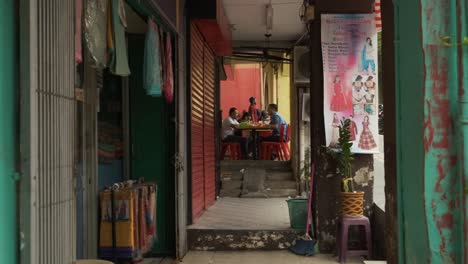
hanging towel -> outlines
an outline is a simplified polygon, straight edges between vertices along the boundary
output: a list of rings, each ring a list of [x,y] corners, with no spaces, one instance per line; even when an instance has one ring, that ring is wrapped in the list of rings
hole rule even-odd
[[[112,74],[120,76],[125,77],[130,75],[130,71],[128,63],[128,59],[126,42],[125,35],[125,28],[122,22],[120,14],[121,9],[120,5],[123,3],[119,0],[112,0],[112,21],[115,50],[114,58],[111,62],[111,67],[110,67]]]
[[[85,12],[84,25],[85,26],[84,33],[85,40],[92,59],[95,67],[99,69],[104,69],[107,65],[107,47],[106,43],[107,16],[108,0],[96,0],[92,1],[87,1]]]
[[[158,26],[154,23],[152,19],[148,19],[148,30],[146,34],[145,46],[144,67],[144,86],[148,95],[158,97],[162,95],[162,88],[161,67],[160,54],[159,33]]]
[[[171,38],[169,33],[166,33],[165,55],[164,57],[165,59],[165,81],[163,86],[163,90],[165,99],[167,103],[172,103],[173,99],[173,80],[172,59],[172,53]]]
[[[82,0],[75,0],[75,63],[77,64],[81,64],[82,62],[82,37],[81,39],[82,33],[82,9],[83,5],[82,4]]]

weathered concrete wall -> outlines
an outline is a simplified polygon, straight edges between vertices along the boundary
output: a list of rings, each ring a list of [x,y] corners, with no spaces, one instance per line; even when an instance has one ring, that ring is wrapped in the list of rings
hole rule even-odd
[[[321,170],[317,180],[317,214],[318,220],[317,224],[319,245],[320,252],[325,253],[331,253],[335,252],[336,240],[336,231],[340,216],[340,200],[339,195],[341,191],[341,177],[336,174],[336,165],[333,161],[329,160]],[[364,214],[370,217],[372,213],[373,203],[373,184],[374,178],[373,155],[355,155],[355,159],[353,163],[353,174],[356,191],[361,191],[365,192],[364,200]]]

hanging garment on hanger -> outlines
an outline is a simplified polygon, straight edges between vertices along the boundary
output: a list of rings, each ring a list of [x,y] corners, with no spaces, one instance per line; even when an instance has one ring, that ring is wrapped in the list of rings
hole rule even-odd
[[[165,59],[165,79],[163,87],[164,96],[167,103],[172,103],[173,99],[173,79],[172,58],[172,53],[171,38],[169,33],[166,33],[165,55],[164,57]]]
[[[145,45],[144,66],[144,86],[148,95],[158,97],[162,95],[162,86],[160,50],[160,42],[159,31],[158,26],[154,23],[152,19],[148,19],[148,29],[146,35]]]
[[[94,66],[99,69],[104,69],[107,65],[107,47],[106,43],[107,35],[106,37],[107,22],[108,0],[95,0],[93,1],[87,1],[85,12],[84,23],[85,28],[84,31],[84,35],[87,47],[90,53]]]
[[[75,0],[75,63],[77,64],[81,64],[82,62],[82,11],[83,5],[82,0]]]
[[[130,75],[130,71],[128,63],[128,58],[126,42],[125,33],[125,28],[123,24],[119,14],[120,6],[120,0],[112,0],[112,19],[113,33],[115,48],[115,53],[114,58],[111,63],[110,68],[112,74],[120,76],[125,77]]]
[[[107,21],[107,59],[108,65],[113,65],[115,60],[114,36],[113,32],[112,13],[112,0],[108,0],[108,4]]]

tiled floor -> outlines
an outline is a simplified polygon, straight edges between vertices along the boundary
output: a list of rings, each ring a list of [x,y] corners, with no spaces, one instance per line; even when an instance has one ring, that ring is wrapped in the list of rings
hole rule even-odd
[[[287,251],[260,251],[226,252],[191,251],[187,255],[180,263],[185,264],[327,264],[338,263],[337,259],[328,255],[319,255],[312,257],[305,257],[297,256]],[[361,264],[363,263],[362,259],[356,258],[347,261],[348,264]]]
[[[241,230],[284,230],[289,229],[289,217],[287,204],[284,198],[255,199],[243,198],[221,198],[213,206],[208,209],[196,223],[189,228],[198,229],[218,229]]]

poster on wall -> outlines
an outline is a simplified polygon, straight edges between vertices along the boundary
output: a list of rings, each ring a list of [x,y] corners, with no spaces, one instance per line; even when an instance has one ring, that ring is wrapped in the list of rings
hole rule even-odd
[[[378,114],[378,88],[377,32],[374,14],[327,14],[322,16],[322,36],[321,34],[324,75],[324,115],[327,147],[338,149],[339,130],[340,122],[343,118],[351,119],[350,133],[353,144],[351,152],[368,154],[379,153]]]

